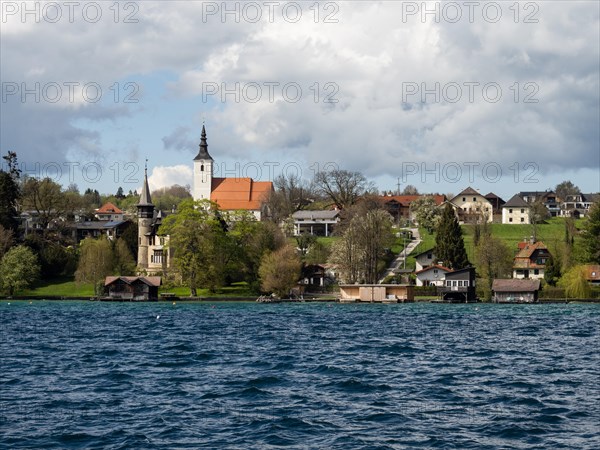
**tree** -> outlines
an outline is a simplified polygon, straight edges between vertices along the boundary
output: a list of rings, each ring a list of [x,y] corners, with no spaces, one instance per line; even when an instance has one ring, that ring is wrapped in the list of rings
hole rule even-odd
[[[307,264],[321,264],[326,263],[330,255],[330,250],[321,242],[317,240],[317,241],[310,245],[304,258],[304,262]]]
[[[45,178],[41,180],[34,178],[28,178],[24,181],[22,198],[24,207],[36,211],[38,215],[38,224],[46,231],[51,221],[64,215],[67,208],[66,198],[63,194],[61,186],[49,178]]]
[[[115,195],[115,196],[117,199],[121,199],[125,198],[124,192],[122,187],[120,185],[119,187]]]
[[[425,228],[429,234],[433,234],[433,232],[436,227],[442,212],[438,207],[433,197],[428,196],[426,197],[422,197],[415,200],[410,203],[410,210],[412,214],[414,214],[419,226]]]
[[[355,204],[360,197],[370,191],[375,190],[374,185],[368,182],[364,175],[359,172],[352,172],[345,170],[332,170],[317,173],[314,178],[314,182],[317,192],[329,198],[334,205],[341,209],[343,209]]]
[[[231,258],[231,243],[226,233],[226,223],[221,219],[217,204],[207,200],[195,201],[188,199],[180,203],[177,213],[165,218],[158,232],[170,236],[168,245],[174,254],[173,261],[174,265],[179,271],[184,281],[189,286],[192,297],[197,295],[197,288],[202,286],[206,287],[212,292],[224,284],[226,268]]]
[[[294,248],[291,245],[287,245],[282,248],[266,255],[262,259],[259,271],[262,289],[266,292],[272,292],[279,297],[285,297],[289,295],[291,289],[296,286],[300,277],[301,262]]]
[[[556,286],[557,283],[561,276],[561,266],[559,261],[555,257],[551,255],[546,261],[544,275],[544,279],[547,284],[551,286]]]
[[[348,223],[340,228],[341,238],[333,244],[331,251],[330,262],[337,266],[343,280],[349,283],[361,282],[370,283],[377,283],[378,275],[384,264],[383,258],[395,239],[392,230],[392,216],[380,207],[374,209],[369,202],[362,202],[351,209],[353,213]]]
[[[317,237],[311,234],[307,233],[302,233],[295,238],[301,257],[304,258],[308,252],[309,248],[317,241]]]
[[[565,289],[565,293],[568,298],[588,298],[590,294],[590,287],[587,281],[587,271],[585,266],[579,265],[573,267],[567,271],[559,281],[558,286]]]
[[[563,201],[565,201],[567,196],[572,195],[580,194],[581,192],[579,188],[570,181],[563,181],[556,186],[555,191],[557,197]]]
[[[87,237],[80,244],[80,253],[78,265],[75,275],[75,281],[82,283],[93,283],[96,291],[99,282],[105,279],[105,277],[113,274],[114,262],[114,255],[111,243],[104,237],[97,239]]]
[[[598,264],[600,264],[600,202],[595,202],[590,208],[586,219],[583,226],[583,230],[581,235],[582,239],[583,255],[584,262]]]
[[[17,206],[20,196],[19,180],[20,172],[17,165],[17,157],[15,152],[9,152],[3,158],[7,163],[8,167],[8,171],[0,170],[0,225],[6,229],[12,230],[14,232],[17,230],[19,223],[17,211]]]
[[[155,206],[159,210],[165,210],[170,211],[177,207],[183,200],[192,198],[189,187],[178,185],[169,186],[152,192],[151,197]]]
[[[114,248],[114,257],[115,263],[114,274],[122,276],[127,276],[134,275],[136,267],[136,263],[134,258],[130,250],[126,241],[119,237],[116,242]]]
[[[36,256],[28,247],[20,245],[12,248],[4,255],[0,263],[0,286],[11,296],[17,292],[29,286],[39,278],[39,265]]]
[[[491,299],[493,280],[497,278],[504,278],[510,276],[512,269],[513,257],[510,250],[502,240],[488,233],[482,235],[479,244],[476,248],[475,255],[479,275],[484,281],[485,295],[486,301]]]
[[[436,237],[436,255],[438,260],[442,261],[444,266],[448,267],[454,270],[462,269],[470,265],[465,248],[461,229],[452,207],[449,203],[444,206],[438,226]]]
[[[269,197],[266,203],[270,220],[278,224],[295,212],[306,207],[314,201],[314,189],[297,175],[292,174],[290,175],[280,175],[274,179],[274,191],[270,193]]]
[[[0,260],[13,245],[14,241],[14,234],[12,230],[4,228],[0,223]]]
[[[533,231],[533,236],[534,240],[537,240],[537,225],[543,222],[546,218],[550,217],[550,213],[544,204],[540,199],[531,204],[529,213],[530,217],[530,221],[532,225]]]
[[[415,186],[411,185],[407,185],[402,192],[402,195],[418,195],[419,193],[418,189]]]

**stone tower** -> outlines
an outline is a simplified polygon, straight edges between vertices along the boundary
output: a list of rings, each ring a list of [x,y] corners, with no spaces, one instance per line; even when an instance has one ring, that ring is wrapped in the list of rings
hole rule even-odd
[[[149,241],[152,228],[152,224],[154,213],[154,205],[152,204],[148,182],[147,167],[145,169],[145,176],[139,203],[137,204],[138,216],[138,266],[139,270],[144,270],[148,268],[148,255],[150,242]]]
[[[213,167],[213,159],[208,152],[208,148],[205,128],[203,124],[199,153],[194,159],[193,190],[193,200],[199,200],[206,199],[210,201],[212,189]]]

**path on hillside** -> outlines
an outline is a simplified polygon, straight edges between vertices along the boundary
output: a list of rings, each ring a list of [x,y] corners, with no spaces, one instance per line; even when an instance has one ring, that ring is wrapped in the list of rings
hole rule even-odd
[[[395,258],[387,269],[383,276],[379,281],[380,285],[386,277],[390,275],[394,275],[396,270],[403,267],[405,259],[421,242],[420,234],[418,228],[410,228],[409,230],[411,231],[414,239],[405,247],[403,251],[399,253],[397,257]]]

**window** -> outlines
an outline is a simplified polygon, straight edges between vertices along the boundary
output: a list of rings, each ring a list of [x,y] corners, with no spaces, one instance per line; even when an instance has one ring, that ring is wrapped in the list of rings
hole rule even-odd
[[[446,282],[446,286],[449,287],[451,286],[451,280],[447,280]]]
[[[525,211],[524,208],[522,208],[521,211],[522,215]]]
[[[513,211],[511,207],[509,210],[509,214],[510,212],[512,215]]]
[[[473,198],[473,202],[476,202],[477,200],[474,196]]]
[[[520,220],[521,222],[522,224],[524,222],[524,218],[522,216]]]
[[[427,255],[427,259],[432,259],[432,255],[433,257],[432,253],[428,253]]]
[[[466,197],[463,197],[462,200],[464,203],[466,201]]]
[[[511,218],[508,219],[510,223],[511,222],[514,220]]]
[[[151,262],[154,263],[161,264],[163,261],[163,251],[161,250],[155,250],[153,255],[151,257]]]
[[[534,275],[539,275],[539,269],[534,269]]]
[[[200,169],[203,173],[204,169],[204,165],[202,164],[200,168]]]
[[[438,274],[438,269],[434,269],[433,273],[436,274]]]
[[[455,287],[457,287],[457,280],[453,280],[452,282],[452,286]]]
[[[462,287],[463,286],[463,282],[462,280],[458,280],[458,287]]]

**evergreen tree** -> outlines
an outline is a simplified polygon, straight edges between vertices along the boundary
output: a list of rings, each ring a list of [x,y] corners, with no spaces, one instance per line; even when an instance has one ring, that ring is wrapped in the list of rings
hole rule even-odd
[[[17,211],[17,203],[20,197],[20,191],[18,182],[20,175],[20,171],[17,166],[17,157],[15,152],[8,152],[7,156],[3,156],[3,159],[7,161],[8,171],[0,170],[0,225],[9,230],[16,231],[18,227],[19,223]]]
[[[591,263],[600,264],[600,202],[598,202],[593,204],[589,210],[582,235],[582,240],[585,262]]]
[[[443,265],[454,270],[462,269],[470,265],[465,248],[461,229],[451,204],[446,204],[443,210],[441,218],[438,227],[436,237],[436,255],[439,260],[443,262]]]
[[[556,286],[558,281],[561,276],[561,263],[552,256],[550,256],[546,262],[545,268],[544,279],[548,285],[552,286]]]

